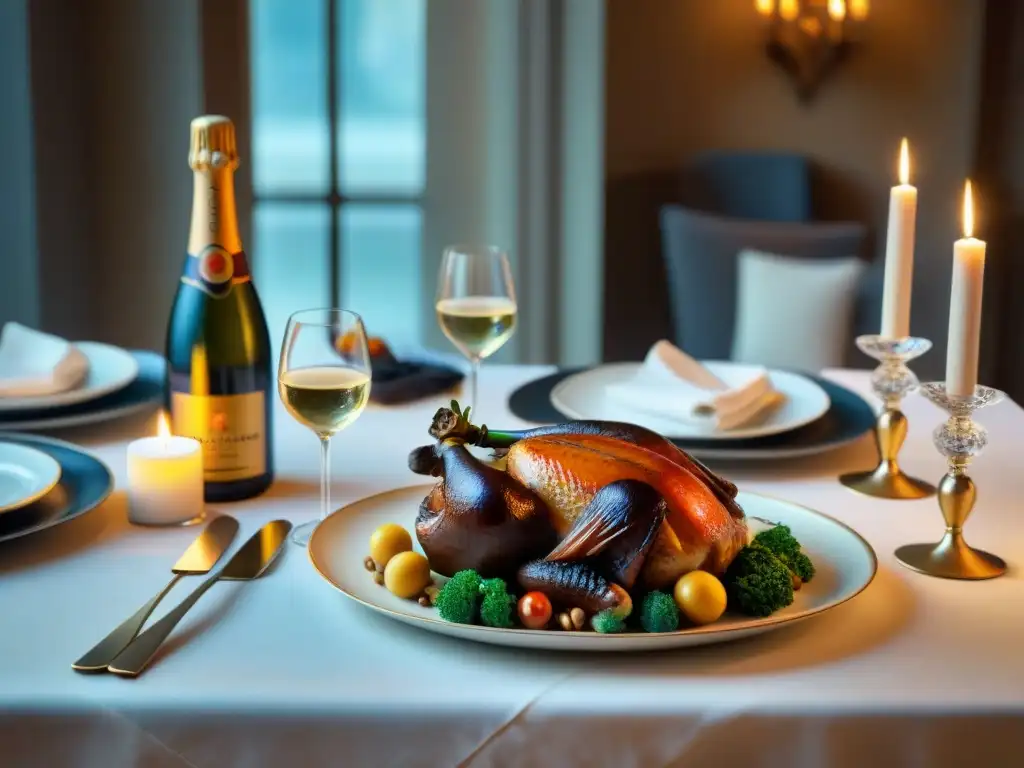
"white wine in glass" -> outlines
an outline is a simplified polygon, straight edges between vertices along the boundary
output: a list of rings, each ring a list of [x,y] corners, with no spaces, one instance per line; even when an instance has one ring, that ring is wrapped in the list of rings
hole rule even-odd
[[[331,436],[346,427],[358,417],[368,401],[370,388],[370,377],[362,371],[353,368],[325,366],[312,366],[292,369],[280,376],[281,397],[289,413],[298,421],[311,429],[317,434]]]
[[[477,410],[477,378],[481,361],[495,353],[508,341],[515,329],[517,310],[513,281],[507,255],[493,246],[459,247],[446,248],[442,261],[435,307],[439,324],[445,335],[471,363],[470,399],[469,406]]]
[[[371,387],[371,367],[365,330],[360,315],[340,309],[298,311],[289,318],[282,349],[278,377],[279,394],[286,409],[297,421],[310,429],[319,437],[321,444],[321,507],[319,520],[295,527],[292,538],[295,543],[305,546],[314,527],[330,513],[330,498],[329,448],[331,437],[348,426],[360,416],[368,401]]]

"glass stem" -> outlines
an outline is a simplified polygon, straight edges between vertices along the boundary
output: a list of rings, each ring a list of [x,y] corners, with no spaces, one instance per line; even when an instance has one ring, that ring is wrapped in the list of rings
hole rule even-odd
[[[481,362],[479,357],[473,357],[471,360],[471,395],[470,406],[472,409],[472,414],[473,418],[478,420],[477,409],[478,376]]]
[[[321,436],[321,509],[320,520],[323,521],[328,515],[330,507],[330,436]]]

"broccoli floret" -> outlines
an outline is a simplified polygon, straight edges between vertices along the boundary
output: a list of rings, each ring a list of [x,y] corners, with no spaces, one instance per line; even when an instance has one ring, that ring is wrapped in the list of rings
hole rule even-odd
[[[436,599],[436,607],[442,619],[455,623],[462,623],[467,624],[474,623],[480,603],[482,581],[479,575],[473,570],[464,570],[456,573],[444,585],[439,592]]]
[[[501,578],[493,578],[482,581],[480,589],[483,595],[480,611],[481,623],[489,627],[508,628],[513,626],[512,618],[516,600],[514,596],[509,594],[506,583]]]
[[[809,557],[801,551],[787,558],[780,558],[789,568],[794,573],[799,577],[802,582],[808,582],[812,580],[816,572],[813,564]]]
[[[616,616],[611,609],[606,609],[593,616],[591,623],[596,632],[608,634],[622,632],[625,627],[625,623],[623,619]]]
[[[803,552],[798,541],[792,534],[791,530],[788,526],[780,524],[757,534],[753,541],[768,550],[786,565],[802,582],[808,582],[815,576],[815,569],[809,557]]]
[[[727,570],[723,580],[727,593],[728,605],[745,614],[758,617],[767,616],[791,604],[794,597],[792,578],[788,567],[767,549],[755,542],[740,551]]]
[[[675,630],[679,627],[680,612],[672,596],[660,591],[652,591],[645,596],[641,608],[641,626],[648,632],[670,632]]]

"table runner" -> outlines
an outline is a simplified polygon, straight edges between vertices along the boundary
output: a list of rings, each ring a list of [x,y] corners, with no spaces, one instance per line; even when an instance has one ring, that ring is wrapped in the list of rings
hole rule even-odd
[[[898,544],[939,538],[942,522],[934,499],[897,503],[858,496],[836,483],[836,474],[872,464],[870,436],[848,449],[795,463],[719,466],[744,489],[779,496],[835,516],[863,534],[879,554],[879,576],[865,593],[823,616],[758,638],[712,647],[638,655],[540,653],[496,648],[440,637],[387,620],[348,601],[319,579],[304,552],[291,544],[273,570],[258,582],[218,584],[186,617],[154,664],[137,680],[75,674],[69,663],[168,581],[170,566],[197,531],[133,529],[124,519],[124,445],[152,423],[136,421],[63,433],[110,463],[120,490],[101,509],[57,529],[0,545],[0,766],[169,766],[470,765],[755,766],[1010,765],[1024,763],[1024,595],[1017,565],[1024,560],[1024,474],[1019,470],[1024,441],[1024,410],[1007,401],[978,415],[991,432],[990,447],[972,470],[979,487],[979,505],[967,528],[970,543],[1006,557],[1012,572],[995,582],[969,583],[926,578],[902,568],[891,554]],[[370,410],[333,442],[333,490],[336,506],[394,487],[423,482],[405,467],[409,449],[428,440],[426,429],[438,401]],[[276,516],[301,522],[317,516],[317,440],[279,409],[276,416],[278,482],[269,494],[253,501],[215,507],[240,519],[239,541]],[[908,471],[937,481],[944,468],[929,436],[944,414],[915,395],[904,404],[911,428],[901,461]],[[518,426],[504,405],[510,390],[551,368],[485,365],[476,417],[493,426]],[[866,373],[830,370],[828,377],[866,393]],[[168,609],[198,582],[185,578],[157,613]]]

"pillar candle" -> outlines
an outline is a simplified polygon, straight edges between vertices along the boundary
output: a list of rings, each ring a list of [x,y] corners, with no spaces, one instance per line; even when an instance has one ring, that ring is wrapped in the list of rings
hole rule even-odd
[[[952,281],[947,352],[946,389],[948,394],[956,396],[968,396],[973,395],[977,380],[986,243],[973,237],[974,222],[971,186],[969,180],[965,186],[963,224],[964,237],[954,243]]]
[[[137,524],[159,526],[180,525],[193,520],[204,512],[204,482],[201,444],[190,437],[170,436],[166,418],[162,414],[158,436],[134,440],[127,447],[127,495],[130,521]]]
[[[901,144],[899,167],[900,184],[891,188],[886,247],[884,285],[880,334],[886,338],[901,338],[909,335],[911,296],[917,198],[917,189],[908,183],[909,173],[909,158],[907,142],[905,138]]]

